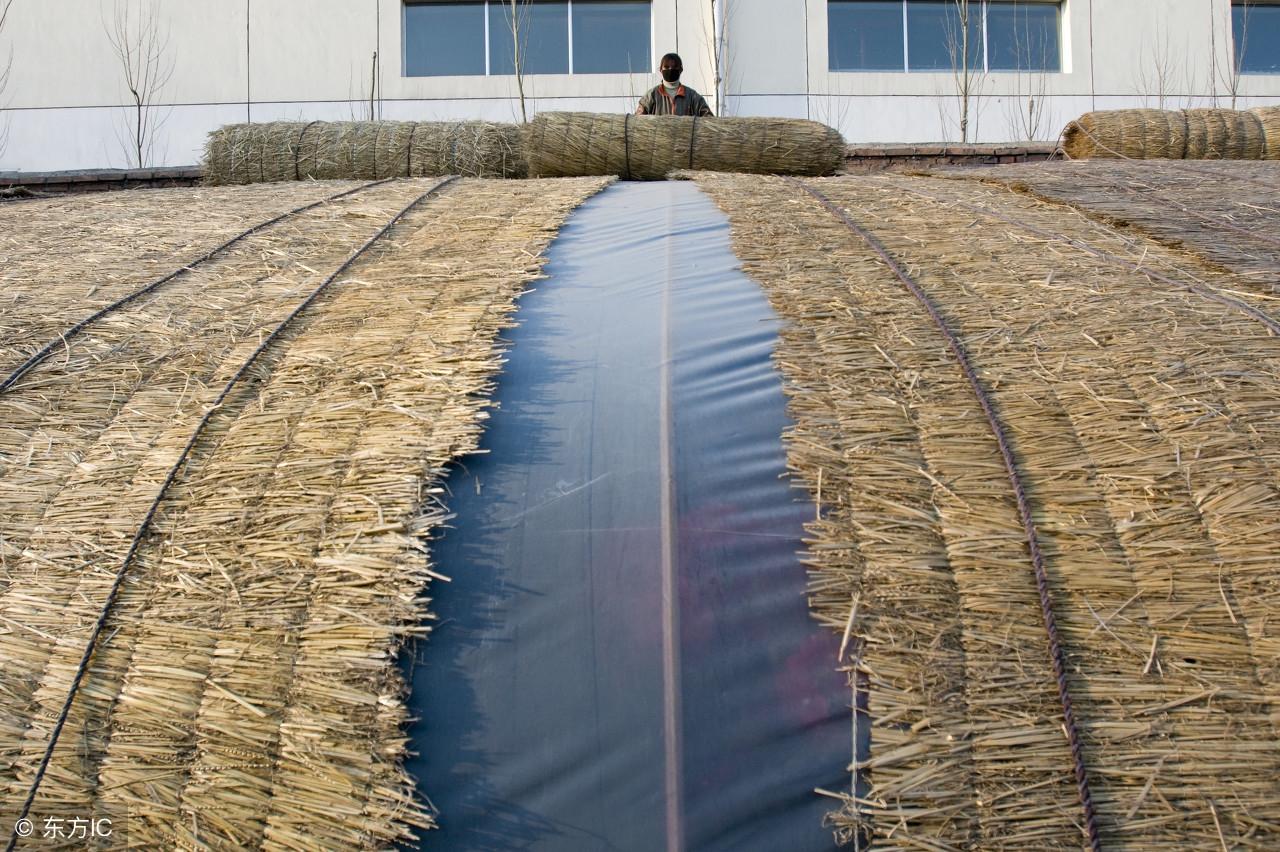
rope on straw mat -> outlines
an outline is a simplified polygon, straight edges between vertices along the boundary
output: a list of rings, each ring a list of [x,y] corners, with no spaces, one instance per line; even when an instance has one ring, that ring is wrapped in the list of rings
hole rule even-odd
[[[398,122],[394,121],[332,122],[311,121],[227,125],[210,133],[205,152],[205,183],[219,185],[310,179],[345,179],[374,180],[383,178],[455,175],[486,178],[511,178],[525,175],[517,125],[474,121],[444,122]]]
[[[1075,159],[1110,157],[1133,159],[1247,159],[1280,158],[1280,108],[1260,108],[1250,111],[1215,109],[1188,109],[1175,111],[1140,109],[1089,112],[1072,122],[1063,130],[1063,147],[1068,157]]]
[[[672,170],[695,170],[814,176],[834,174],[843,161],[844,140],[836,130],[818,122],[796,119],[770,118],[702,118],[671,116],[643,116],[566,112],[541,113],[524,128],[524,149],[530,176],[549,177],[616,175],[626,179],[664,179]]]

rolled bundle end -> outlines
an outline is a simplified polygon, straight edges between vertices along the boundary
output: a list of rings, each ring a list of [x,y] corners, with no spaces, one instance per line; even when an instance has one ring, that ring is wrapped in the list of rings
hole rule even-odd
[[[732,118],[622,115],[563,112],[540,113],[525,129],[524,146],[529,175],[537,177],[616,175],[625,179],[658,180],[677,170],[693,170],[817,176],[836,173],[843,161],[845,142],[837,130],[816,122],[799,119],[739,117]]]
[[[1091,117],[1095,114],[1087,113],[1079,119],[1069,122],[1062,132],[1062,147],[1066,156],[1071,159],[1092,159],[1096,154],[1096,147],[1091,127]]]
[[[1257,118],[1262,128],[1264,139],[1263,158],[1269,160],[1280,160],[1280,106],[1270,106],[1266,107],[1256,107],[1248,111]]]
[[[230,163],[228,152],[230,142],[228,128],[224,126],[209,133],[205,143],[202,159],[203,169],[203,183],[207,185],[219,186],[231,184]]]
[[[447,122],[326,122],[315,121],[228,125],[209,133],[204,156],[205,184],[221,185],[307,179],[377,180],[382,178],[435,176],[457,174],[470,177],[505,178],[524,176],[525,169],[519,128],[514,125],[475,121]]]
[[[1063,132],[1063,148],[1068,157],[1075,159],[1110,158],[1142,159],[1153,158],[1182,158],[1185,135],[1182,118],[1179,113],[1147,109],[1091,111],[1067,125]]]

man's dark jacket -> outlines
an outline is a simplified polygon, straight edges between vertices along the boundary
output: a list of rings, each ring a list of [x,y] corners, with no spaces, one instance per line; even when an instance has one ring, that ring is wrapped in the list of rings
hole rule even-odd
[[[693,89],[681,84],[673,97],[667,94],[663,85],[659,85],[641,97],[636,114],[695,116],[700,117],[713,115],[704,98]]]

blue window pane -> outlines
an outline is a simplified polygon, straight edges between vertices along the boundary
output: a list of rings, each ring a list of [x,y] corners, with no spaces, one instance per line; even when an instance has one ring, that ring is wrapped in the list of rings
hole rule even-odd
[[[1255,3],[1238,3],[1233,5],[1233,30],[1236,61],[1242,73],[1259,73],[1280,74],[1280,5],[1262,5]]]
[[[473,75],[485,75],[484,48],[484,7],[482,3],[433,3],[406,5],[404,12],[405,28],[405,75],[410,76]]]
[[[1005,2],[992,2],[987,9],[988,67],[993,70],[1050,71],[1056,72],[1060,69],[1059,8],[1057,4]]]
[[[832,0],[828,4],[828,47],[829,69],[834,71],[855,70],[904,70],[902,0]]]
[[[963,65],[964,30],[968,30],[968,68],[980,70],[983,66],[982,33],[982,3],[972,0],[968,4],[968,20],[966,28],[962,28],[958,4],[952,0],[933,2],[919,2],[912,0],[907,4],[908,52],[909,70],[959,70]]]
[[[568,15],[566,2],[532,2],[517,0],[517,34],[513,36],[512,2],[506,1],[489,4],[490,50],[490,75],[509,75],[515,73],[515,39],[519,38],[522,74],[568,74]]]
[[[646,0],[639,2],[589,2],[575,0],[573,7],[573,73],[647,73],[651,71],[650,3]]]

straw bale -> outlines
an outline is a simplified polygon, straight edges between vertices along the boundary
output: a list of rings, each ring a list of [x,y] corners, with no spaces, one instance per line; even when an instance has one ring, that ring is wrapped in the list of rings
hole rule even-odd
[[[375,148],[372,127],[360,122],[317,122],[304,127],[299,133],[297,177],[323,180],[336,179],[374,180]],[[278,149],[283,147],[276,142],[272,147]]]
[[[1132,109],[1090,112],[1069,123],[1063,132],[1063,147],[1069,158],[1080,159],[1115,157],[1133,159],[1262,159],[1264,149],[1263,124],[1258,116],[1250,112],[1220,109],[1189,109],[1177,111]]]
[[[1272,106],[1270,107],[1257,107],[1250,110],[1259,120],[1263,128],[1265,143],[1264,159],[1280,160],[1280,106]]]
[[[796,119],[766,118],[700,118],[664,116],[641,116],[564,112],[541,113],[525,127],[524,148],[530,175],[546,177],[586,175],[617,175],[627,179],[663,179],[672,171],[684,169],[772,174],[811,175],[833,174],[843,162],[844,142],[838,131],[816,122]]]
[[[402,122],[390,121],[326,122],[314,121],[227,125],[212,132],[207,140],[204,163],[206,184],[217,185],[305,179],[345,179],[368,180],[395,177],[423,177],[455,174],[474,177],[522,177],[524,170],[518,126],[478,121],[446,122]]]
[[[1087,113],[1069,124],[1063,133],[1063,146],[1068,156],[1074,159],[1117,157],[1140,159],[1155,158],[1181,159],[1187,156],[1187,123],[1183,112],[1149,109],[1099,111]]]
[[[414,130],[410,156],[411,175],[438,174],[459,174],[478,177],[524,177],[525,171],[521,131],[517,125],[497,124],[475,121],[422,123]]]
[[[1263,126],[1259,117],[1250,112],[1222,109],[1189,109],[1183,111],[1187,118],[1188,136],[1186,159],[1263,159],[1264,143]]]
[[[1017,461],[1032,493],[1105,843],[1177,849],[1275,844],[1280,804],[1276,635],[1265,614],[1280,593],[1272,518],[1280,509],[1280,433],[1266,407],[1280,387],[1280,357],[1264,327],[1247,315],[1082,251],[1085,243],[1172,276],[1189,276],[1219,289],[1237,286],[1230,274],[1159,246],[1035,201],[973,184],[894,178],[822,181],[817,185],[861,221],[915,274],[964,341],[1014,438]],[[703,175],[697,178],[731,214],[736,249],[791,325],[778,350],[797,422],[788,457],[813,489],[820,473],[827,519],[811,527],[816,615],[841,631],[856,595],[859,662],[867,674],[873,729],[866,794],[835,816],[847,834],[871,830],[878,848],[1079,848],[1078,817],[1062,742],[1035,738],[1030,696],[1049,675],[1043,649],[1017,626],[993,630],[1001,618],[1037,622],[1039,608],[1014,594],[1023,582],[994,524],[1009,510],[992,498],[1008,485],[969,426],[971,401],[948,394],[955,364],[921,357],[941,348],[934,331],[918,326],[919,309],[858,241],[804,195],[780,183]],[[935,672],[947,656],[903,641],[902,613],[945,613],[945,607],[899,569],[870,581],[884,531],[892,524],[923,539],[938,536],[955,583],[966,700],[948,705],[921,680],[904,692],[899,671]],[[971,729],[969,786],[952,741],[922,737],[937,718]],[[1015,677],[983,681],[994,637],[1036,688]],[[1062,236],[1053,241],[959,204],[968,200]],[[882,462],[916,442],[921,460],[879,476]],[[1058,780],[1037,790],[1023,772],[1037,768]],[[871,407],[882,432],[863,428],[856,413]],[[927,487],[913,496],[902,482],[912,469]],[[936,615],[923,635],[946,637],[945,621]]]

